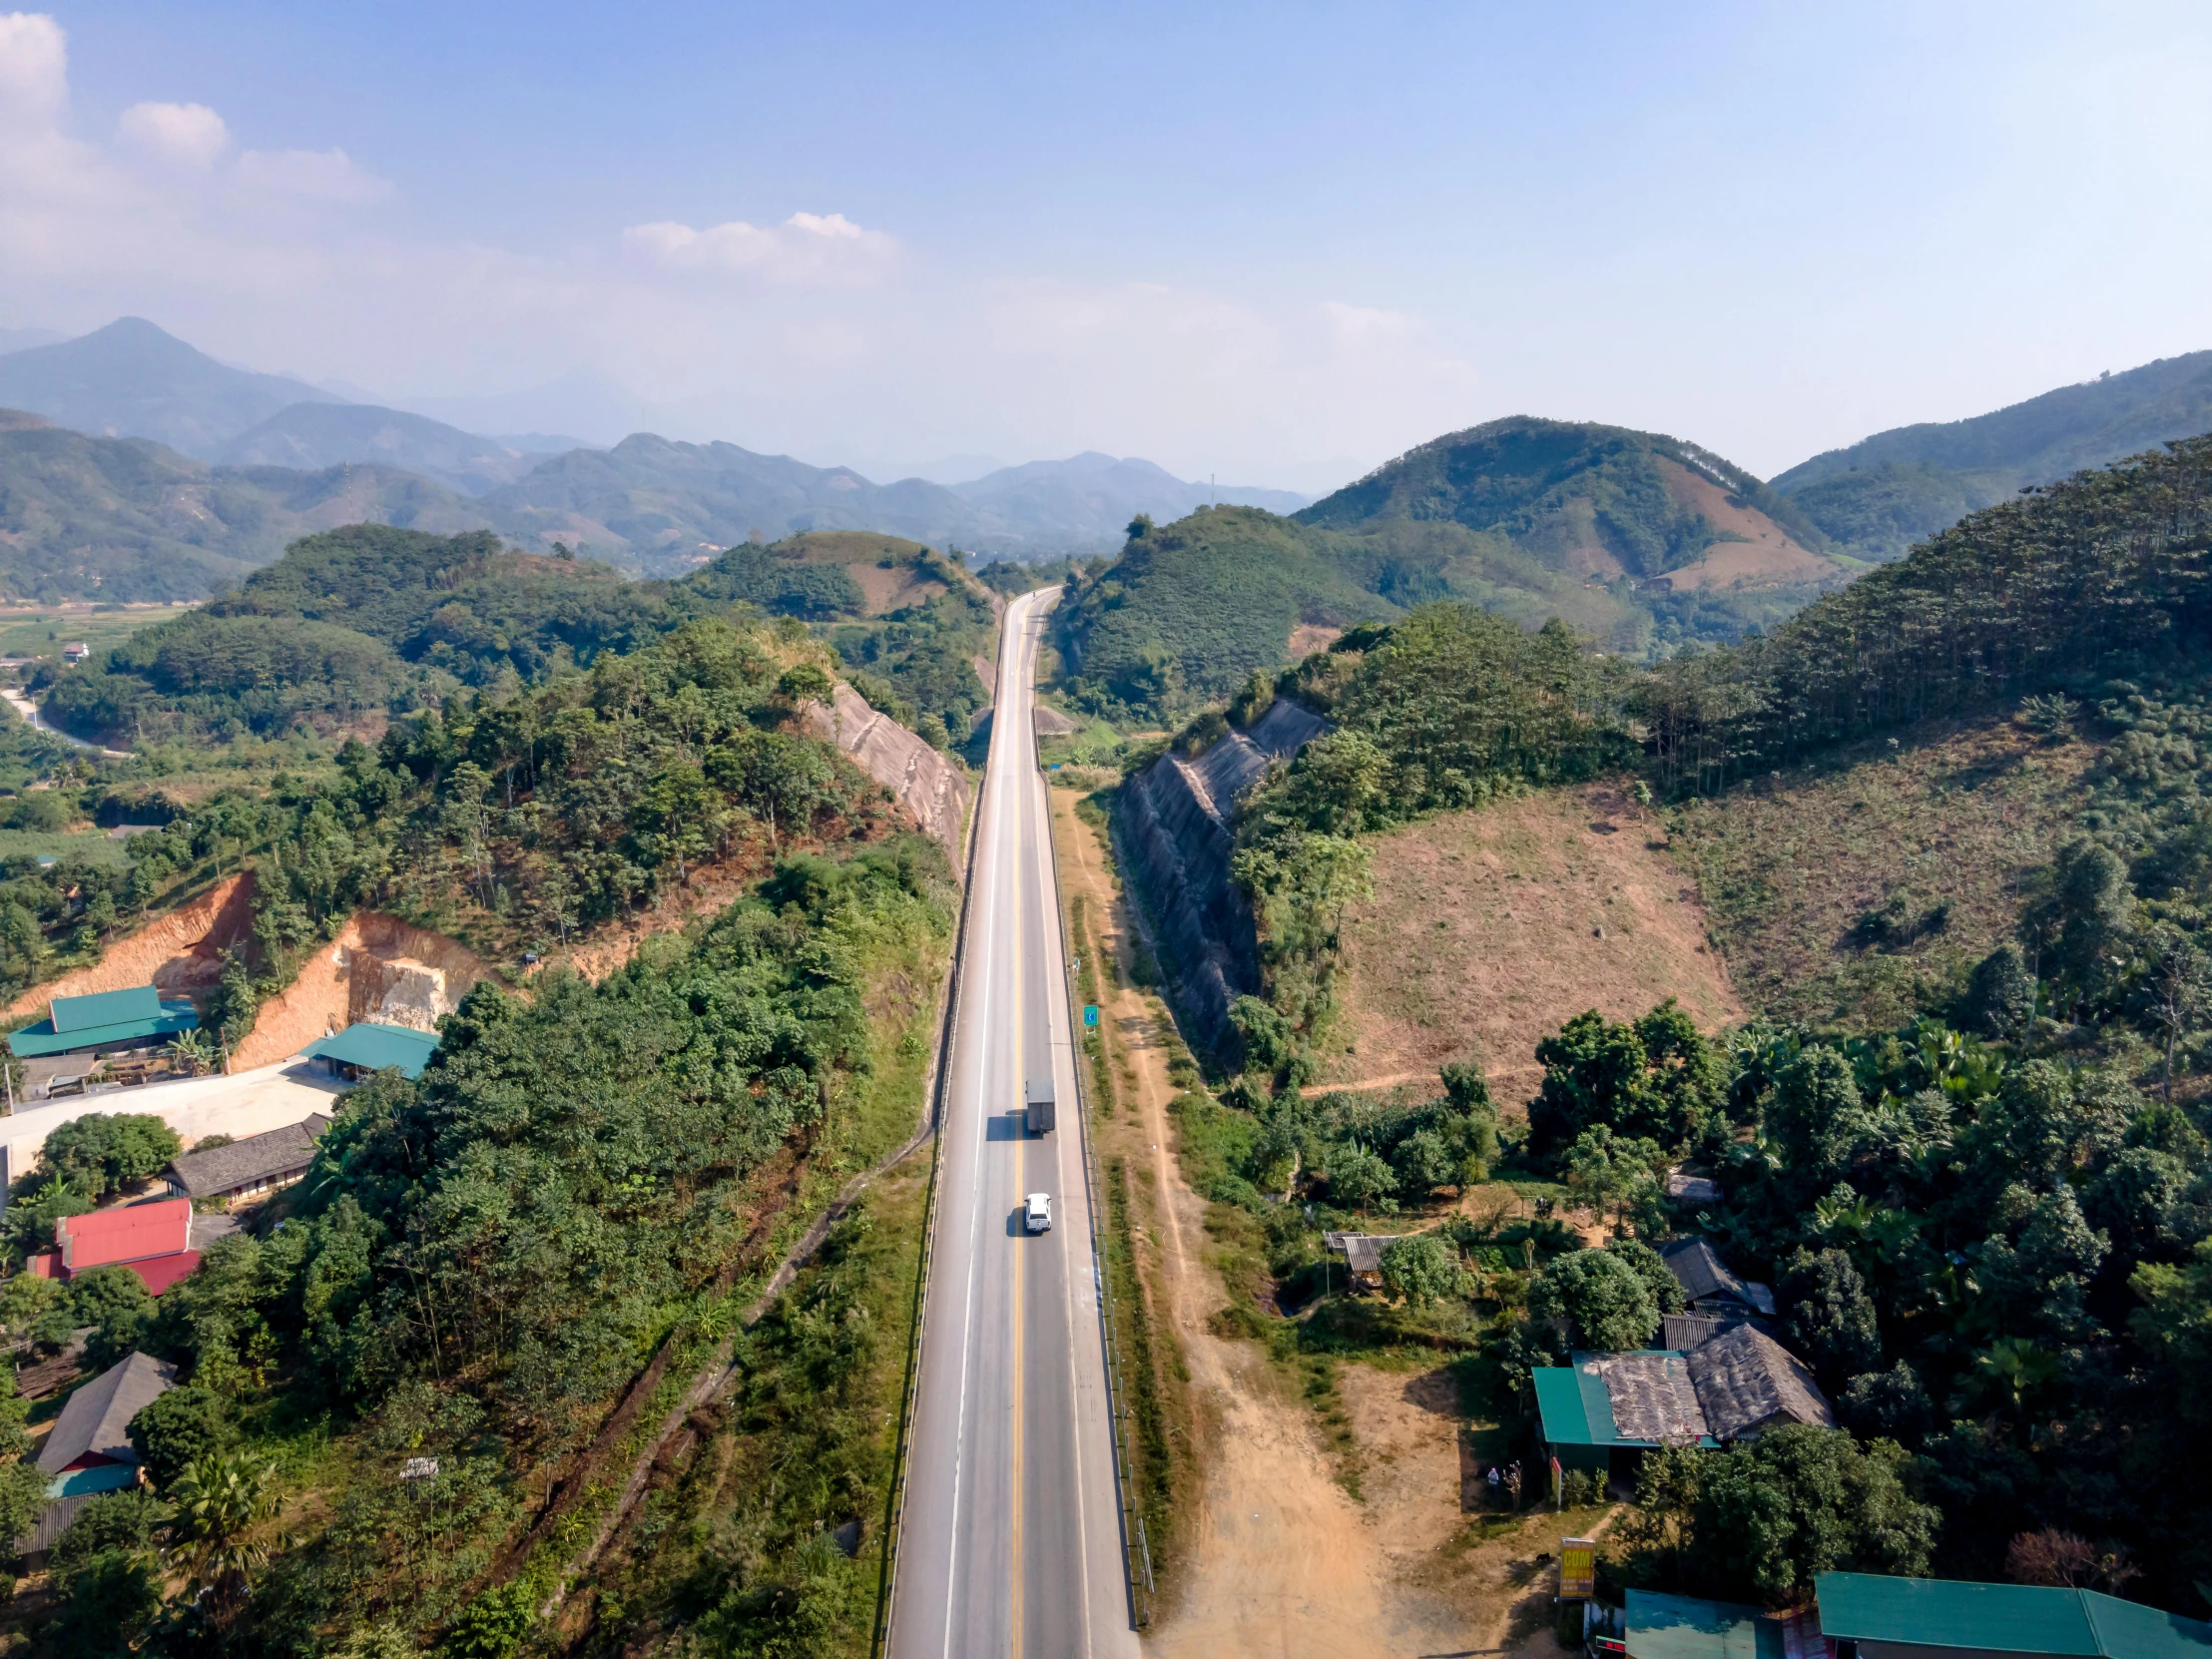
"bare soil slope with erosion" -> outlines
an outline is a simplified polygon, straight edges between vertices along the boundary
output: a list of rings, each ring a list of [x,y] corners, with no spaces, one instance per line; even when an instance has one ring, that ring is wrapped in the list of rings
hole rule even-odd
[[[233,1058],[240,1070],[272,1064],[352,1023],[370,1021],[430,1031],[489,971],[468,948],[445,936],[379,912],[359,912],[350,918],[338,936],[308,959],[291,985],[262,1005],[253,1029]]]
[[[43,1011],[54,996],[78,996],[154,983],[166,996],[201,996],[222,976],[224,950],[245,947],[252,930],[253,874],[249,872],[227,879],[112,943],[97,962],[20,993],[0,1014],[10,1023]]]
[[[1610,785],[1544,791],[1480,811],[1440,815],[1375,837],[1372,848],[1375,896],[1350,910],[1343,929],[1343,1007],[1337,1045],[1325,1055],[1325,1081],[1349,1083],[1433,1073],[1445,1062],[1480,1054],[1502,1098],[1509,1100],[1538,1073],[1531,1059],[1536,1040],[1592,1006],[1612,1019],[1631,1017],[1672,995],[1708,1030],[1746,1017],[1721,957],[1707,942],[1707,920],[1690,872],[1659,840],[1662,828]]]

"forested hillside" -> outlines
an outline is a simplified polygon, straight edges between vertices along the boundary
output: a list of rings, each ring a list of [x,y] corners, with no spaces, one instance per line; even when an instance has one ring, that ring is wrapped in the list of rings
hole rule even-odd
[[[1773,486],[1842,546],[1867,558],[1890,559],[1970,511],[1997,503],[2019,488],[2044,484],[2165,442],[2212,431],[2212,351],[2177,356],[2053,391],[1987,414],[1949,423],[1927,423],[1897,428],[1810,459],[1773,479]]]
[[[384,719],[440,703],[459,688],[491,688],[505,694],[614,653],[633,651],[697,618],[735,612],[802,619],[830,629],[859,689],[911,724],[931,715],[953,742],[988,699],[967,660],[987,650],[992,612],[973,578],[926,548],[885,538],[802,538],[768,547],[741,544],[682,582],[634,582],[593,560],[514,553],[487,531],[444,537],[368,523],[304,538],[230,594],[72,669],[48,661],[31,678],[47,717],[64,730],[131,749],[208,737],[379,731]]]
[[[444,534],[479,526],[484,518],[455,494],[424,479],[379,466],[348,466],[307,473],[277,468],[213,468],[144,439],[95,437],[0,413],[0,595],[45,601],[77,597],[119,602],[194,599],[276,558],[288,542],[319,530],[370,520]]]
[[[1351,579],[1295,524],[1257,508],[1205,508],[1172,526],[1135,521],[1121,559],[1094,577],[1074,583],[1053,620],[1066,665],[1069,696],[1081,706],[1138,720],[1169,720],[1208,702],[1222,700],[1254,672],[1281,663],[1294,627],[1302,623],[1340,629],[1364,618],[1398,615],[1398,605]]]

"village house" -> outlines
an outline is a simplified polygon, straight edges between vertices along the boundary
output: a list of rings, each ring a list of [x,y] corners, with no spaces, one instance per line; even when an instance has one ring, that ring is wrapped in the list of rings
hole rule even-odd
[[[312,1164],[316,1140],[332,1121],[328,1115],[312,1114],[301,1122],[212,1148],[179,1156],[163,1172],[171,1194],[188,1201],[235,1200],[267,1193],[301,1179]]]

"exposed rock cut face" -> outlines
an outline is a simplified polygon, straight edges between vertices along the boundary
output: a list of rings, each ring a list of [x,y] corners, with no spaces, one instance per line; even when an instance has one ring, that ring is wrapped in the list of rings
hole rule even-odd
[[[964,868],[961,852],[970,788],[964,769],[904,727],[873,709],[848,686],[839,682],[834,688],[832,705],[807,704],[802,719],[807,733],[834,745],[879,784],[890,790],[898,803],[945,851],[956,873]]]

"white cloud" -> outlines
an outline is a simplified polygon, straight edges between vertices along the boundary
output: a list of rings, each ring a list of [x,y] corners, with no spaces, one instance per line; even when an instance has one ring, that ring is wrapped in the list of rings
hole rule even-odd
[[[219,114],[205,105],[144,102],[125,109],[119,121],[119,133],[128,144],[158,160],[203,169],[211,167],[229,146],[228,127]]]
[[[1358,306],[1337,301],[1327,301],[1320,307],[1325,320],[1338,343],[1348,348],[1358,348],[1374,344],[1404,340],[1419,332],[1419,323],[1401,311],[1382,308]]]
[[[671,220],[629,227],[621,235],[626,248],[652,266],[678,272],[758,275],[785,281],[829,280],[865,281],[877,277],[898,251],[894,237],[862,228],[837,212],[824,216],[798,211],[780,226],[765,228],[735,220],[701,230]]]
[[[0,123],[10,128],[38,127],[58,118],[67,105],[66,40],[63,32],[51,15],[19,13],[0,14]]]
[[[395,194],[394,186],[355,164],[341,148],[322,152],[298,150],[245,152],[239,158],[234,173],[237,184],[247,191],[269,196],[344,205],[358,205],[383,200]]]

